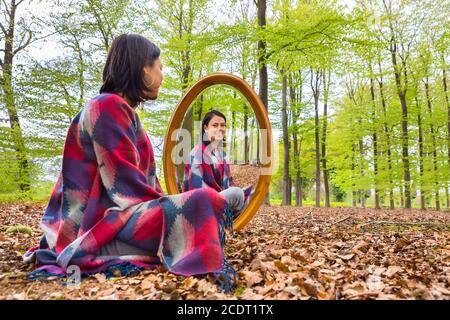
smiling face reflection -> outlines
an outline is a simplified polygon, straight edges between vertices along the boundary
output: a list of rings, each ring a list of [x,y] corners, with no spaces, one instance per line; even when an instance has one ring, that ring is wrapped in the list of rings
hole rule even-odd
[[[226,132],[226,122],[224,118],[220,116],[216,115],[215,114],[203,128],[206,134],[209,141],[213,142],[217,142],[222,141],[224,137]]]

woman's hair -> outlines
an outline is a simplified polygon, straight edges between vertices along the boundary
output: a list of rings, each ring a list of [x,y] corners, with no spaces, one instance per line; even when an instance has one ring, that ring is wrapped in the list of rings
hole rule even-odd
[[[153,65],[160,55],[160,49],[154,44],[144,37],[136,34],[122,34],[113,40],[103,71],[103,84],[99,93],[121,93],[127,96],[134,105],[144,101],[144,91],[148,89],[144,82],[144,67]]]
[[[208,125],[211,120],[214,116],[218,116],[224,119],[226,124],[226,118],[224,114],[219,111],[215,110],[210,110],[212,111],[207,112],[204,117],[202,121],[201,135],[202,143],[206,145],[210,145],[210,141],[204,139],[205,135],[205,132],[204,127]],[[225,137],[223,141],[223,145],[225,148]]]

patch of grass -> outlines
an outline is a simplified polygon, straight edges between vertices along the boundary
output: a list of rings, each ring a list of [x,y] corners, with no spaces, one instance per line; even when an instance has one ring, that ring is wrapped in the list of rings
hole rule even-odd
[[[32,189],[26,195],[17,190],[18,191],[4,192],[0,192],[0,204],[5,204],[28,203],[37,203],[44,204],[48,202],[55,183],[49,182],[44,182],[32,187]]]
[[[270,200],[270,204],[273,205],[281,205],[281,203],[282,199],[278,198],[271,198]]]
[[[330,205],[332,207],[350,207],[351,205],[351,203],[345,202],[331,202]],[[271,205],[281,205],[282,199],[280,198],[271,198],[270,201]],[[307,207],[311,206],[315,206],[315,201],[309,200],[303,200],[302,204]],[[321,201],[321,206],[324,207],[324,205],[325,205],[323,201]],[[295,205],[295,197],[292,202],[293,205]]]
[[[386,233],[384,232],[393,233],[412,233],[430,231],[450,231],[450,224],[443,223],[429,224],[424,223],[424,224],[419,223],[415,224],[414,223],[408,224],[409,223],[401,224],[401,222],[397,224],[396,223],[370,224],[363,227],[364,232],[377,233],[377,232]]]
[[[240,297],[242,295],[246,288],[241,286],[241,287],[236,288],[234,292],[234,293],[236,297]]]
[[[23,225],[16,225],[18,226],[13,226],[7,227],[6,232],[6,233],[11,234],[15,234],[19,233],[32,235],[32,230],[30,227]]]

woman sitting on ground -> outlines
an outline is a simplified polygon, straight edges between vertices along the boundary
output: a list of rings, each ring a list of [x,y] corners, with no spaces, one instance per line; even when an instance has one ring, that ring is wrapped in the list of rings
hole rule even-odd
[[[156,99],[163,79],[159,48],[141,35],[124,34],[113,40],[103,72],[103,83],[99,95],[89,101],[79,112],[71,122],[64,145],[61,171],[40,224],[44,233],[39,245],[28,250],[24,256],[25,262],[35,263],[38,268],[30,274],[30,278],[53,275],[67,276],[69,267],[77,266],[83,275],[102,271],[108,274],[153,267],[163,264],[170,272],[186,276],[213,273],[226,291],[231,289],[236,276],[234,271],[226,262],[223,251],[225,242],[224,228],[232,223],[231,211],[240,209],[239,194],[220,193],[211,188],[202,188],[171,196],[164,195],[156,175],[155,161],[151,142],[141,123],[136,109],[143,101]]]
[[[220,192],[228,194],[235,194],[234,199],[243,199],[243,203],[235,204],[235,207],[245,207],[249,200],[252,190],[252,185],[243,189],[235,186],[226,154],[224,150],[224,139],[226,131],[226,117],[220,112],[216,110],[210,110],[204,117],[202,121],[202,133],[201,131],[202,142],[196,145],[190,153],[189,162],[185,165],[184,172],[183,191],[187,191],[195,189],[208,187]],[[236,210],[233,217],[236,217],[243,210]]]

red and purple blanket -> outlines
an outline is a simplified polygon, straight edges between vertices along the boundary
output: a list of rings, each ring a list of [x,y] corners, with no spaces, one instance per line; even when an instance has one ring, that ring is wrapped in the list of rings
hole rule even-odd
[[[44,233],[39,246],[31,248],[24,256],[25,262],[35,262],[37,267],[32,276],[55,274],[65,275],[68,267],[72,265],[78,266],[84,274],[106,271],[115,266],[130,265],[140,268],[148,268],[163,264],[172,273],[189,276],[211,273],[226,277],[233,271],[226,262],[223,251],[225,221],[230,214],[224,197],[212,188],[201,188],[171,196],[164,196],[156,174],[156,167],[151,142],[143,128],[135,109],[129,106],[123,98],[114,94],[101,94],[87,103],[72,121],[66,137],[61,171],[40,225]]]
[[[193,190],[199,188],[211,188],[219,192],[235,185],[231,172],[230,166],[227,160],[227,156],[223,148],[218,148],[214,150],[210,149],[211,144],[207,145],[201,143],[194,146],[190,153],[189,162],[185,165],[184,170],[183,191]],[[244,201],[246,205],[248,203],[253,191],[252,185],[245,188],[242,188],[244,192]]]

